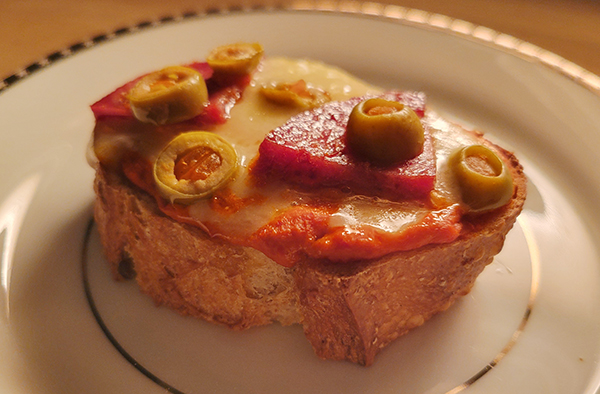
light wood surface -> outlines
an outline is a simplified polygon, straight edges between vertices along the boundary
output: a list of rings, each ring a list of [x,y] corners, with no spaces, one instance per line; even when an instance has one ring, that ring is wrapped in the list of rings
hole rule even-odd
[[[154,20],[167,16],[175,16],[190,12],[199,12],[211,8],[222,8],[235,5],[250,6],[254,4],[269,5],[286,4],[275,0],[0,0],[0,81],[52,53],[100,34],[104,34],[148,20]],[[384,0],[380,3],[389,3],[445,15],[491,28],[529,42],[563,57],[600,76],[600,1],[591,0]]]

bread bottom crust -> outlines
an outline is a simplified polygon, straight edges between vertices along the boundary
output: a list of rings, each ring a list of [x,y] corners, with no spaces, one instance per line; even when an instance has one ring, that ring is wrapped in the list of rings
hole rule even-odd
[[[376,354],[393,340],[423,323],[435,314],[449,308],[457,299],[470,291],[477,277],[501,249],[506,235],[513,225],[523,206],[526,182],[521,167],[512,154],[503,151],[511,164],[516,193],[508,205],[491,213],[464,220],[465,229],[457,240],[449,244],[431,245],[411,251],[394,253],[375,260],[342,264],[335,264],[307,259],[290,268],[283,267],[253,248],[239,246],[218,238],[211,238],[201,229],[172,220],[161,213],[152,198],[132,186],[120,176],[98,168],[94,185],[97,196],[94,213],[105,255],[110,265],[113,277],[118,280],[135,278],[142,292],[150,296],[157,305],[165,305],[184,315],[189,315],[225,325],[234,329],[244,329],[278,321],[284,325],[300,323],[318,356],[325,359],[346,360],[365,365],[372,364]]]

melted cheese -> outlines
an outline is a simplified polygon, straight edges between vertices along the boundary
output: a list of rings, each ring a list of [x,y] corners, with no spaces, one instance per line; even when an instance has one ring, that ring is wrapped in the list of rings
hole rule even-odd
[[[261,87],[304,80],[308,86],[324,90],[335,100],[343,101],[352,97],[381,93],[382,89],[364,82],[337,68],[313,61],[272,57],[264,60],[243,94],[243,98],[231,110],[231,118],[224,124],[216,126],[211,130],[231,143],[239,156],[239,170],[233,180],[227,187],[230,196],[235,196],[235,209],[215,209],[214,200],[209,198],[199,200],[189,206],[189,215],[198,222],[213,236],[219,236],[238,241],[247,239],[280,213],[291,207],[313,202],[332,205],[333,212],[329,220],[329,228],[342,228],[346,231],[368,227],[384,233],[394,234],[422,219],[431,211],[420,202],[394,202],[372,197],[346,195],[341,191],[321,191],[318,196],[305,194],[285,184],[276,182],[257,188],[250,186],[248,180],[248,167],[257,154],[259,146],[268,132],[284,123],[291,117],[299,113],[300,109],[275,104],[267,101],[260,92]],[[456,187],[445,164],[449,154],[458,147],[475,142],[475,138],[446,122],[429,110],[423,121],[431,126],[436,152],[438,174],[436,179],[435,192],[448,205],[458,202]],[[96,133],[96,152],[102,152],[102,147],[134,147],[153,163],[168,140],[143,140],[143,132],[136,130],[124,134],[115,129],[107,133]],[[108,123],[100,127],[111,127]],[[225,197],[225,205],[230,204]]]
[[[299,113],[300,109],[271,103],[265,99],[260,92],[262,87],[305,80],[310,87],[319,88],[329,93],[332,99],[342,101],[353,97],[383,92],[380,88],[366,83],[337,68],[316,61],[291,59],[279,57],[265,59],[249,86],[244,92],[243,99],[231,110],[231,118],[223,125],[214,130],[234,146],[240,158],[240,170],[234,180],[229,186],[235,195],[241,198],[253,197],[258,191],[247,185],[248,165],[257,154],[259,146],[268,132],[284,123],[291,117]],[[213,210],[205,200],[201,200],[190,207],[190,213],[195,219],[208,224],[214,235],[219,234],[237,238],[249,236],[272,219],[277,213],[291,206],[299,204],[308,198],[283,184],[274,183],[260,189],[259,193],[265,199],[259,204],[249,204],[232,214],[223,214]]]
[[[257,191],[247,185],[248,164],[256,156],[259,145],[269,131],[284,123],[299,111],[294,108],[285,107],[268,102],[260,94],[260,87],[282,83],[290,83],[303,79],[312,86],[328,91],[333,100],[342,100],[371,93],[376,94],[382,92],[380,88],[370,85],[336,68],[312,61],[281,58],[268,58],[244,94],[243,100],[233,108],[230,120],[215,131],[234,145],[240,156],[241,169],[236,178],[230,186],[235,195],[243,198],[253,196]],[[259,194],[266,198],[259,204],[250,204],[234,213],[223,214],[216,211],[203,199],[192,205],[190,212],[195,219],[207,224],[212,234],[238,238],[248,237],[279,213],[292,206],[300,204],[309,198],[283,184],[274,183],[260,189]],[[366,225],[383,232],[394,233],[422,219],[430,210],[414,202],[393,202],[371,197],[357,196],[347,196],[336,201],[339,207],[330,220],[330,228],[341,226],[349,229]],[[437,193],[450,203],[459,202],[451,174],[445,169],[446,157],[459,146],[470,144],[474,139],[432,113],[424,119],[432,126],[437,156],[439,176],[436,181]]]
[[[453,152],[462,147],[479,143],[476,134],[467,132],[463,129],[443,119],[433,111],[428,110],[426,121],[430,124],[434,139],[434,145],[436,153],[436,161],[437,165],[435,189],[435,193],[440,197],[452,203],[461,203],[459,196],[460,192],[449,167],[447,164],[448,158]]]
[[[231,111],[231,117],[226,123],[214,131],[234,145],[240,157],[240,162],[242,169],[233,186],[236,193],[242,196],[248,191],[243,185],[246,179],[248,164],[256,155],[260,144],[268,132],[283,124],[291,117],[299,113],[300,109],[271,103],[265,99],[260,92],[262,87],[295,82],[302,79],[306,81],[310,86],[327,91],[333,100],[343,101],[352,97],[378,93],[382,90],[359,80],[342,70],[315,61],[290,59],[279,57],[265,59],[260,69],[255,75],[249,87],[244,91],[243,98]]]

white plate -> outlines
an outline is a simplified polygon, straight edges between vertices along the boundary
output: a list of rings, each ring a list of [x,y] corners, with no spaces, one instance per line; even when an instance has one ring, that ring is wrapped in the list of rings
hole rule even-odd
[[[600,110],[599,79],[565,60],[526,43],[467,23],[398,7],[342,2],[295,4],[292,10],[241,11],[198,15],[108,37],[72,47],[75,56],[56,55],[0,83],[0,251],[0,391],[8,393],[195,393],[221,392],[352,393],[596,393],[600,384],[600,299],[599,212],[596,206],[600,196]],[[86,164],[84,152],[94,123],[88,105],[138,74],[170,64],[200,59],[215,45],[242,40],[262,42],[268,53],[321,59],[383,86],[426,90],[431,105],[448,117],[487,131],[489,137],[516,151],[531,182],[527,205],[501,253],[481,276],[472,292],[449,310],[386,348],[371,368],[318,360],[298,327],[271,326],[240,333],[179,316],[164,308],[157,308],[130,283],[115,283],[109,278],[91,221],[93,170]]]

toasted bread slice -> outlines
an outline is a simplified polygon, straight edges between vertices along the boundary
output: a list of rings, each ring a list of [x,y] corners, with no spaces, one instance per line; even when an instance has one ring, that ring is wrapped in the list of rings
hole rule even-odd
[[[346,360],[365,365],[372,364],[377,353],[396,338],[450,307],[456,299],[470,291],[477,277],[502,248],[506,235],[513,225],[523,206],[526,193],[526,180],[521,166],[514,155],[482,139],[482,143],[491,147],[502,157],[512,173],[514,188],[513,197],[507,205],[487,213],[463,217],[463,229],[458,239],[451,243],[430,245],[414,250],[393,253],[374,260],[337,263],[307,259],[300,261],[292,268],[285,268],[254,249],[233,244],[218,238],[212,238],[199,228],[176,221],[163,215],[152,198],[129,183],[126,179],[99,166],[96,173],[95,186],[96,195],[95,217],[106,257],[116,279],[135,278],[142,291],[152,297],[157,304],[170,307],[184,315],[191,315],[236,329],[245,329],[278,321],[284,325],[300,323],[319,357],[326,359]]]

